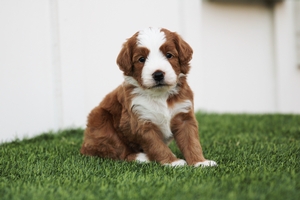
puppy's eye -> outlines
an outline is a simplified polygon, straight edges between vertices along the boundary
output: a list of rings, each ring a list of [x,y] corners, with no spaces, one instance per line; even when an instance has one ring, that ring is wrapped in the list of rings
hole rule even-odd
[[[138,62],[144,63],[146,60],[146,58],[142,57],[141,56],[138,60],[140,61]]]
[[[174,56],[170,53],[167,53],[166,56],[166,58],[170,59],[171,58]]]

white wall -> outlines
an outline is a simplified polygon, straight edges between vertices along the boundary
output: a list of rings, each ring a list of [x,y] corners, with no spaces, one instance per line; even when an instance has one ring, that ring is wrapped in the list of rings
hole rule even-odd
[[[300,113],[300,69],[297,65],[297,43],[300,44],[300,32],[297,33],[296,27],[300,27],[300,18],[296,14],[300,14],[300,1],[286,1],[276,5],[274,9],[275,37],[274,35],[275,43],[275,66],[276,70],[277,104],[278,104],[277,111],[280,112],[293,112]],[[298,47],[298,51],[300,51],[299,45]]]
[[[47,1],[2,1],[0,3],[0,101],[0,140],[11,138],[25,134],[29,136],[55,127],[53,95],[53,78],[51,62],[51,51],[49,11],[49,6]]]
[[[272,20],[271,9],[263,4],[249,4],[216,3],[204,2],[202,6],[202,46],[203,50],[202,53],[201,78],[202,84],[200,84],[201,89],[199,93],[199,107],[212,111],[233,112],[272,112],[276,110],[275,102],[272,100],[275,98],[273,56]]]
[[[55,130],[59,128],[84,126],[88,112],[98,104],[104,96],[122,82],[122,74],[115,62],[123,42],[137,31],[149,26],[164,27],[180,33],[193,48],[194,52],[189,82],[195,93],[195,108],[209,111],[224,112],[289,112],[300,113],[300,103],[299,88],[300,84],[299,69],[295,67],[296,55],[293,46],[296,42],[294,37],[295,23],[293,3],[289,1],[277,3],[274,8],[261,4],[214,3],[207,1],[191,0],[187,1],[175,0],[133,0],[129,1],[115,0],[106,1],[92,0],[41,0],[0,0],[0,140],[9,140],[15,137],[31,136],[51,129]]]

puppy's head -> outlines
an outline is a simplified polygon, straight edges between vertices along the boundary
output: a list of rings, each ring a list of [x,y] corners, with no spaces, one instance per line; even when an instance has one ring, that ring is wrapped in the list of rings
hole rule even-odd
[[[148,28],[136,33],[123,44],[123,47],[117,58],[117,63],[119,67],[123,72],[125,76],[136,82],[139,86],[145,89],[152,89],[156,88],[163,89],[167,89],[176,86],[179,77],[188,73],[190,67],[188,62],[191,60],[193,51],[191,47],[176,33],[166,29],[154,28]]]

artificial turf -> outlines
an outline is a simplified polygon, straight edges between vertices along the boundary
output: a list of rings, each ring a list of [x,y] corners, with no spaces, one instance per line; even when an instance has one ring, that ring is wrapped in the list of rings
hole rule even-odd
[[[236,114],[220,114],[197,113],[197,118],[199,122],[201,141],[205,156],[218,162],[218,167],[208,168],[181,167],[175,168],[160,165],[156,163],[145,164],[131,163],[100,158],[83,156],[79,154],[82,139],[83,129],[63,130],[56,133],[49,132],[31,139],[18,140],[0,145],[0,199],[57,199],[171,199],[258,199],[300,199],[300,177],[299,173],[300,147],[300,115],[282,115],[278,114],[258,115]],[[182,155],[173,142],[170,147],[177,156],[182,158]]]

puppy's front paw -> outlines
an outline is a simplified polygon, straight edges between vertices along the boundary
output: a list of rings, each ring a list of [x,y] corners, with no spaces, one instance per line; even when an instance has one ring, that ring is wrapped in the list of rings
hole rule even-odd
[[[194,167],[200,167],[198,166],[205,167],[212,167],[217,166],[217,163],[215,161],[209,160],[204,160],[206,161],[196,163],[195,165],[194,163]]]
[[[183,166],[187,164],[185,160],[181,159],[174,161],[170,163],[166,163],[163,165],[174,167],[179,167]]]

